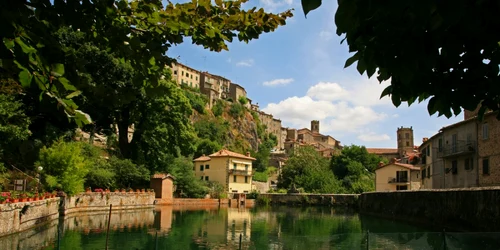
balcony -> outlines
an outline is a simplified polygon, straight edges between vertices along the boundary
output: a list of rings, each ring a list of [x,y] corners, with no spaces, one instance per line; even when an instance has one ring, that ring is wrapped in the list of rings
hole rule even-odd
[[[408,179],[407,177],[397,178],[390,177],[388,181],[388,183],[398,184],[399,183],[408,183]]]
[[[230,169],[229,172],[229,174],[234,175],[251,176],[252,176],[255,171],[255,170],[250,171],[246,170],[232,169]]]
[[[438,148],[438,157],[441,158],[454,157],[464,155],[472,154],[477,151],[476,150],[476,145],[475,141],[468,141],[470,142],[462,141],[458,141],[457,143],[448,145],[442,147],[440,151]]]

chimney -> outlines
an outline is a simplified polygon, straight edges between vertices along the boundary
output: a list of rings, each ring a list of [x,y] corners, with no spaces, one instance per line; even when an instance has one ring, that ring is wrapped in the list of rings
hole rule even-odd
[[[250,157],[250,152],[247,152],[246,155],[248,157]]]
[[[422,141],[423,142],[424,142],[428,141],[428,137],[424,137]]]
[[[378,167],[381,167],[385,165],[383,162],[379,162],[378,165]]]
[[[391,165],[392,164],[397,162],[397,159],[396,158],[392,158],[390,161]]]

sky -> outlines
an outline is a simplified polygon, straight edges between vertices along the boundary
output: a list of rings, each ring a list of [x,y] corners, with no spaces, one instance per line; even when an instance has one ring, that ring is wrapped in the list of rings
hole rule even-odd
[[[347,45],[340,43],[342,37],[336,35],[334,16],[337,6],[336,1],[324,1],[321,7],[311,12],[305,18],[298,0],[250,0],[244,8],[261,7],[268,12],[278,13],[293,8],[294,17],[288,20],[286,25],[280,27],[274,32],[262,34],[259,39],[247,43],[235,41],[229,45],[229,51],[211,52],[193,44],[187,38],[182,44],[175,46],[168,51],[167,56],[177,58],[179,62],[199,70],[223,76],[244,87],[253,104],[258,103],[261,110],[281,120],[283,127],[296,128],[310,128],[310,120],[320,120],[320,133],[329,135],[340,141],[342,145],[362,145],[372,148],[397,148],[396,131],[401,126],[413,128],[415,145],[419,145],[424,137],[432,137],[441,127],[463,120],[463,114],[449,119],[445,117],[430,116],[427,111],[427,101],[409,106],[405,102],[396,109],[388,97],[380,99],[380,95],[388,83],[379,83],[375,75],[370,79],[365,75],[360,75],[356,69],[356,63],[344,70],[345,60],[350,57]]]

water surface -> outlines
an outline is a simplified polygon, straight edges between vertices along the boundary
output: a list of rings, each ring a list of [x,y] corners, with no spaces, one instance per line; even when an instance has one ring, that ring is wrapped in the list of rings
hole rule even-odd
[[[241,243],[241,249],[304,249],[308,250],[319,249],[500,249],[499,233],[443,233],[403,223],[367,216],[363,216],[352,212],[322,207],[276,207],[249,209],[225,208],[174,208],[166,206],[154,209],[127,211],[114,211],[111,218],[108,249],[124,250],[153,249],[239,249]],[[0,238],[0,249],[16,250],[21,249],[61,249],[82,250],[105,249],[108,213],[80,215],[49,223],[41,227],[14,235]]]

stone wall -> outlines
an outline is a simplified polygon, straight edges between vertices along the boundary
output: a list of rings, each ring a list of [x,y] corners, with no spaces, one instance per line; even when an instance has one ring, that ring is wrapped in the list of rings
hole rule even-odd
[[[500,230],[500,187],[495,188],[483,188],[436,190],[402,191],[394,192],[373,192],[360,195],[359,202],[359,208],[361,213],[375,215],[393,219],[398,219],[440,228],[451,228],[455,230],[471,230],[494,231]]]
[[[0,205],[0,236],[6,235],[22,231],[42,223],[53,220],[58,218],[59,198],[52,198],[39,201],[23,202]]]
[[[102,193],[93,192],[91,193],[83,193],[73,196],[64,198],[64,207],[63,214],[69,214],[77,212],[102,211],[107,211],[112,203],[112,210],[118,210],[154,207],[155,193]]]
[[[38,201],[0,204],[0,236],[3,236],[24,231],[35,226],[41,225],[65,215],[75,213],[86,213],[100,211],[109,211],[110,204],[112,204],[113,211],[129,209],[154,208],[155,193],[93,193],[83,193],[75,196],[63,198],[54,198]]]
[[[357,208],[358,204],[358,194],[271,194],[259,194],[259,200],[268,200],[271,204],[292,205],[318,205],[339,206],[343,206],[348,207]]]

